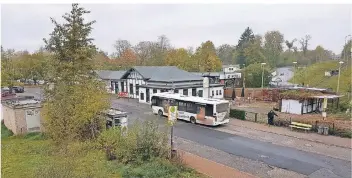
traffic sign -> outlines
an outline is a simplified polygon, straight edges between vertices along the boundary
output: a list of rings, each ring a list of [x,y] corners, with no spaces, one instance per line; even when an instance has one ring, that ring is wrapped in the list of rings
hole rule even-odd
[[[177,119],[177,108],[178,110],[177,106],[169,106],[168,111],[168,120],[173,123],[171,123],[172,125]]]

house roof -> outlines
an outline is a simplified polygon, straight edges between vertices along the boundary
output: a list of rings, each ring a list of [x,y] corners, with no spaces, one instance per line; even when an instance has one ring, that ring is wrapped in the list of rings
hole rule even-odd
[[[117,80],[121,78],[126,72],[127,71],[119,71],[103,70],[95,70],[95,71],[100,78],[102,79],[106,79]]]
[[[136,66],[132,68],[135,69],[143,78],[148,79],[150,80],[148,81],[158,81],[167,82],[186,81],[203,80],[202,77],[186,71],[180,69],[175,66]]]
[[[198,76],[207,76],[207,75],[215,77],[218,76],[220,76],[220,72],[190,72]]]

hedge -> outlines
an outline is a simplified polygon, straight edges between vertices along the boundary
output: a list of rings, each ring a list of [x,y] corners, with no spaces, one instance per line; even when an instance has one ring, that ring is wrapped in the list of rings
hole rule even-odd
[[[235,119],[245,120],[245,115],[246,115],[245,111],[241,110],[231,109],[230,112],[230,117],[237,118]]]

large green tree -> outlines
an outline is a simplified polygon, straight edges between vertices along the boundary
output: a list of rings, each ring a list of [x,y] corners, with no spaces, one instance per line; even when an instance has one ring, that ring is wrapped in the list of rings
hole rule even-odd
[[[200,72],[210,72],[217,71],[221,70],[222,66],[222,64],[220,60],[216,54],[216,52],[214,44],[210,41],[205,41],[207,42],[202,43],[200,47],[198,47],[195,53],[192,57],[192,61],[193,60],[197,61],[198,68]]]
[[[344,46],[342,51],[341,54],[341,59],[346,61],[350,61],[351,57],[351,50],[352,44],[352,40],[349,40]]]
[[[245,77],[246,87],[251,87],[256,88],[261,87],[262,82],[262,78],[263,68],[261,64],[257,63],[253,64],[248,65],[250,66],[245,67],[244,72]],[[264,70],[263,81],[264,87],[268,86],[270,81],[271,81],[271,76],[269,67],[266,65],[264,66]]]
[[[262,43],[262,37],[258,35],[256,35],[255,40],[254,38],[253,43],[250,43],[244,50],[244,55],[246,59],[245,64],[245,66],[256,63],[260,63],[267,62],[266,58],[264,54],[264,50],[261,45]]]
[[[264,45],[266,56],[271,66],[276,67],[277,64],[279,60],[280,54],[282,53],[283,49],[284,38],[283,34],[278,31],[270,31],[266,33],[264,37],[265,40]]]
[[[67,141],[90,138],[95,138],[99,132],[99,129],[103,127],[104,120],[99,117],[101,111],[108,107],[108,97],[103,83],[97,80],[96,77],[92,71],[93,67],[92,59],[96,52],[96,48],[90,35],[92,29],[92,25],[96,21],[85,22],[84,15],[91,13],[77,4],[72,4],[72,10],[63,16],[64,22],[60,25],[56,20],[51,19],[53,24],[55,25],[54,30],[50,35],[50,39],[43,39],[46,45],[46,49],[53,54],[53,60],[51,65],[55,66],[50,77],[50,81],[55,87],[46,87],[45,92],[45,99],[43,111],[44,115],[46,132],[58,143],[67,143]]]
[[[236,47],[237,53],[236,51],[235,60],[236,58],[236,63],[241,65],[241,67],[244,67],[246,62],[246,59],[244,49],[248,47],[253,41],[255,38],[255,37],[252,30],[248,27],[247,27],[240,37],[240,38]]]
[[[220,45],[216,50],[216,53],[218,57],[219,57],[223,64],[233,64],[235,62],[234,60],[235,46],[234,46],[227,44],[222,44],[224,45]]]

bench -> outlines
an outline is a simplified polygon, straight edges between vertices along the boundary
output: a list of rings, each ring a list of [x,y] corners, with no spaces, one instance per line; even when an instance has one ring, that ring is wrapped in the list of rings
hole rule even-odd
[[[306,124],[295,122],[290,122],[292,123],[288,126],[292,129],[291,130],[294,128],[305,130],[305,132],[310,130],[312,129],[312,125]]]

